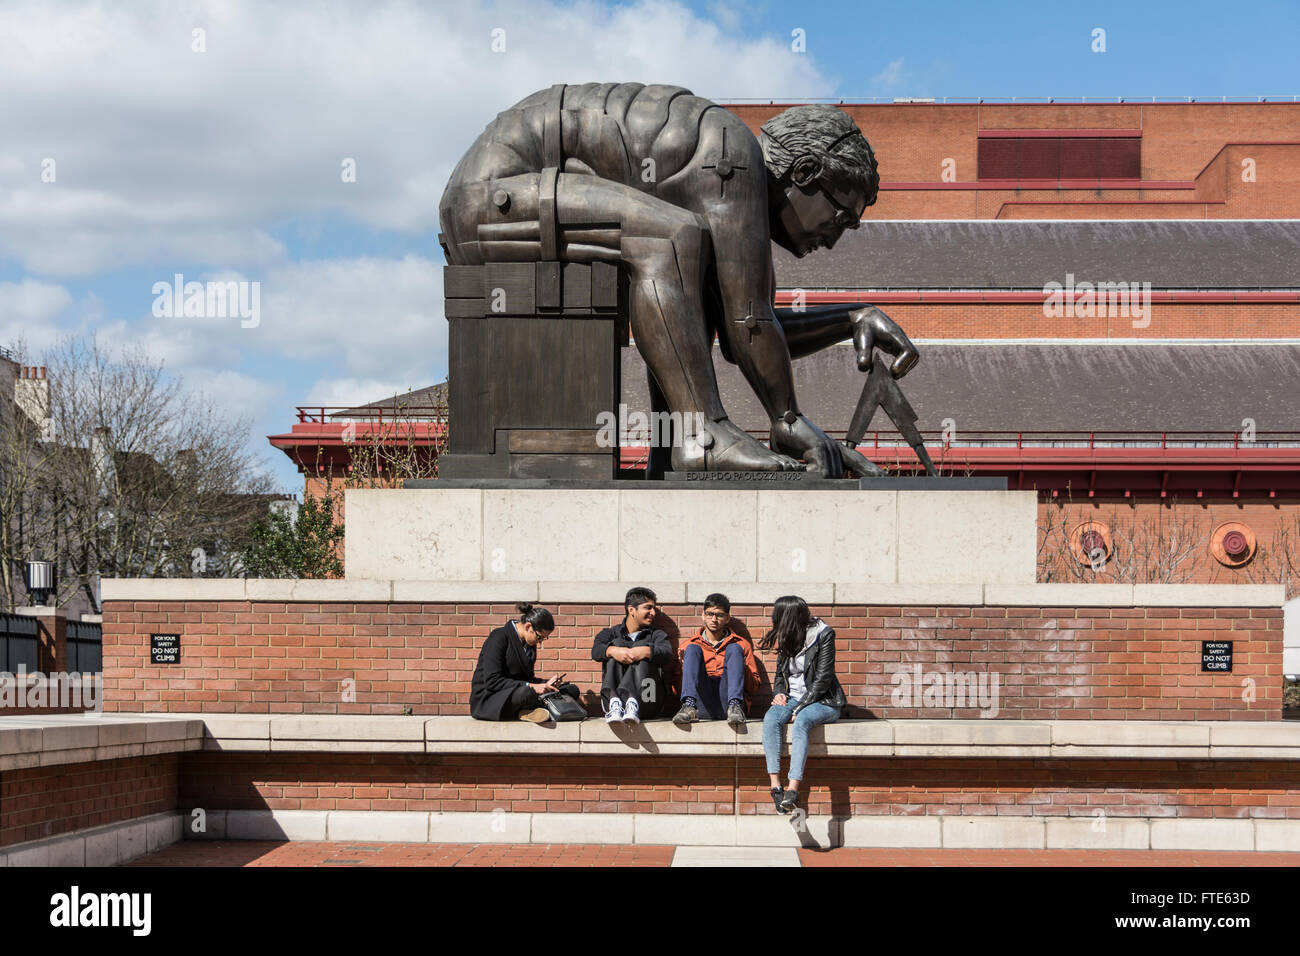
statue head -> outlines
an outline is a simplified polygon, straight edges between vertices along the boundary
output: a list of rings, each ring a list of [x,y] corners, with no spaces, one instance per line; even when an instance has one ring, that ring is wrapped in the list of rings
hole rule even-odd
[[[769,201],[772,239],[799,258],[817,248],[831,248],[847,228],[857,229],[864,209],[875,202],[879,185],[877,164],[869,143],[848,114],[834,106],[821,104],[790,107],[763,125],[759,138],[769,176]]]

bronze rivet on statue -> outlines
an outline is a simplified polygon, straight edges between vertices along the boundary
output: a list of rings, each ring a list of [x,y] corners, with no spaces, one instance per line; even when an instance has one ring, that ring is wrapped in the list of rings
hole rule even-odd
[[[751,314],[745,317],[744,322],[745,327],[752,330],[758,326],[758,320]]]
[[[708,431],[701,431],[697,438],[697,442],[701,448],[710,448],[714,443],[714,437]]]
[[[507,191],[498,189],[493,196],[493,201],[499,210],[504,211],[508,208],[510,201],[510,197]]]
[[[783,419],[786,424],[793,425],[798,419],[798,414],[791,410],[784,413]]]
[[[717,175],[725,179],[730,176],[733,170],[731,164],[727,158],[720,158],[715,165],[715,171]]]

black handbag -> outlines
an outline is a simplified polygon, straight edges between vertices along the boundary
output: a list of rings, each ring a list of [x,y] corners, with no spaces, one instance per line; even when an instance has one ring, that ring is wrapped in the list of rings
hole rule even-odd
[[[584,720],[587,716],[585,708],[576,700],[562,692],[551,692],[541,696],[540,701],[555,722],[578,721]]]

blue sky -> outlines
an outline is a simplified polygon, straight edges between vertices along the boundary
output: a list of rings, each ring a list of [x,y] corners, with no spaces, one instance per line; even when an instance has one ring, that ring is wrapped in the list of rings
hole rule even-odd
[[[6,106],[6,136],[0,143],[0,345],[24,341],[34,361],[64,333],[95,333],[110,341],[142,343],[188,385],[214,394],[234,413],[251,416],[249,442],[287,491],[301,490],[298,474],[264,436],[289,429],[297,404],[349,404],[438,381],[446,375],[446,328],[441,305],[441,255],[436,242],[438,197],[455,161],[495,112],[551,82],[628,79],[681,84],[712,98],[1012,97],[1289,96],[1300,92],[1293,64],[1300,31],[1300,4],[1207,4],[634,2],[630,3],[199,2],[181,5],[158,0],[127,5],[21,2],[0,7],[0,93]],[[226,277],[261,282],[262,312],[258,328],[240,328],[238,320],[155,318],[152,287],[177,273],[192,281]],[[344,183],[339,170],[348,159],[356,162],[357,182]],[[56,182],[41,182],[42,163],[56,160]],[[795,29],[804,30],[806,52],[790,50]],[[490,49],[495,29],[505,29],[506,50]],[[1096,28],[1105,30],[1105,53],[1091,50]]]

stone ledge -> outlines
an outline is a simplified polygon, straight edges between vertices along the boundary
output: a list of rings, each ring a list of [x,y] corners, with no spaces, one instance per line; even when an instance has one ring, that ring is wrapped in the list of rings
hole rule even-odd
[[[190,839],[401,841],[421,843],[508,843],[704,846],[749,846],[807,848],[854,847],[1213,850],[1300,851],[1300,820],[1008,815],[997,816],[903,815],[834,818],[820,813],[797,817],[772,814],[520,813],[500,809],[486,812],[322,811],[209,811],[207,831],[184,833]]]
[[[511,754],[748,757],[762,755],[761,721],[751,719],[739,733],[722,721],[699,722],[682,728],[665,719],[629,726],[596,719],[558,724],[477,721],[467,716],[274,715],[219,714],[154,714],[120,718],[120,723],[157,724],[148,732],[157,737],[180,733],[162,729],[167,722],[184,724],[188,735],[203,727],[201,749],[212,751],[410,753],[486,755]],[[814,730],[810,748],[812,755],[854,757],[1166,759],[1245,759],[1300,760],[1300,722],[936,720],[843,720]],[[53,718],[0,718],[0,748],[10,733],[33,748],[32,731]],[[186,736],[182,750],[200,749],[199,740]],[[82,746],[85,742],[69,737],[66,746]],[[67,716],[62,721],[86,721]]]
[[[88,713],[84,714],[0,716],[0,771],[200,750],[204,739],[204,720],[201,716],[135,715]]]
[[[708,585],[685,582],[649,582],[662,603],[696,603],[713,590],[722,590],[735,603],[767,605],[784,593],[801,593],[817,604],[927,606],[1151,607],[1281,607],[1286,597],[1281,585],[1127,585],[1050,583],[1015,585],[1006,584],[829,582],[813,581],[766,582],[748,581]],[[647,584],[641,581],[583,582],[520,580],[427,581],[362,579],[300,580],[178,579],[105,579],[100,583],[103,601],[259,601],[321,603],[401,603],[478,602],[511,603],[523,600],[557,603],[619,604],[630,586]]]
[[[45,866],[96,867],[114,866],[162,849],[180,840],[183,832],[182,815],[178,812],[168,811],[0,848],[0,867]]]

